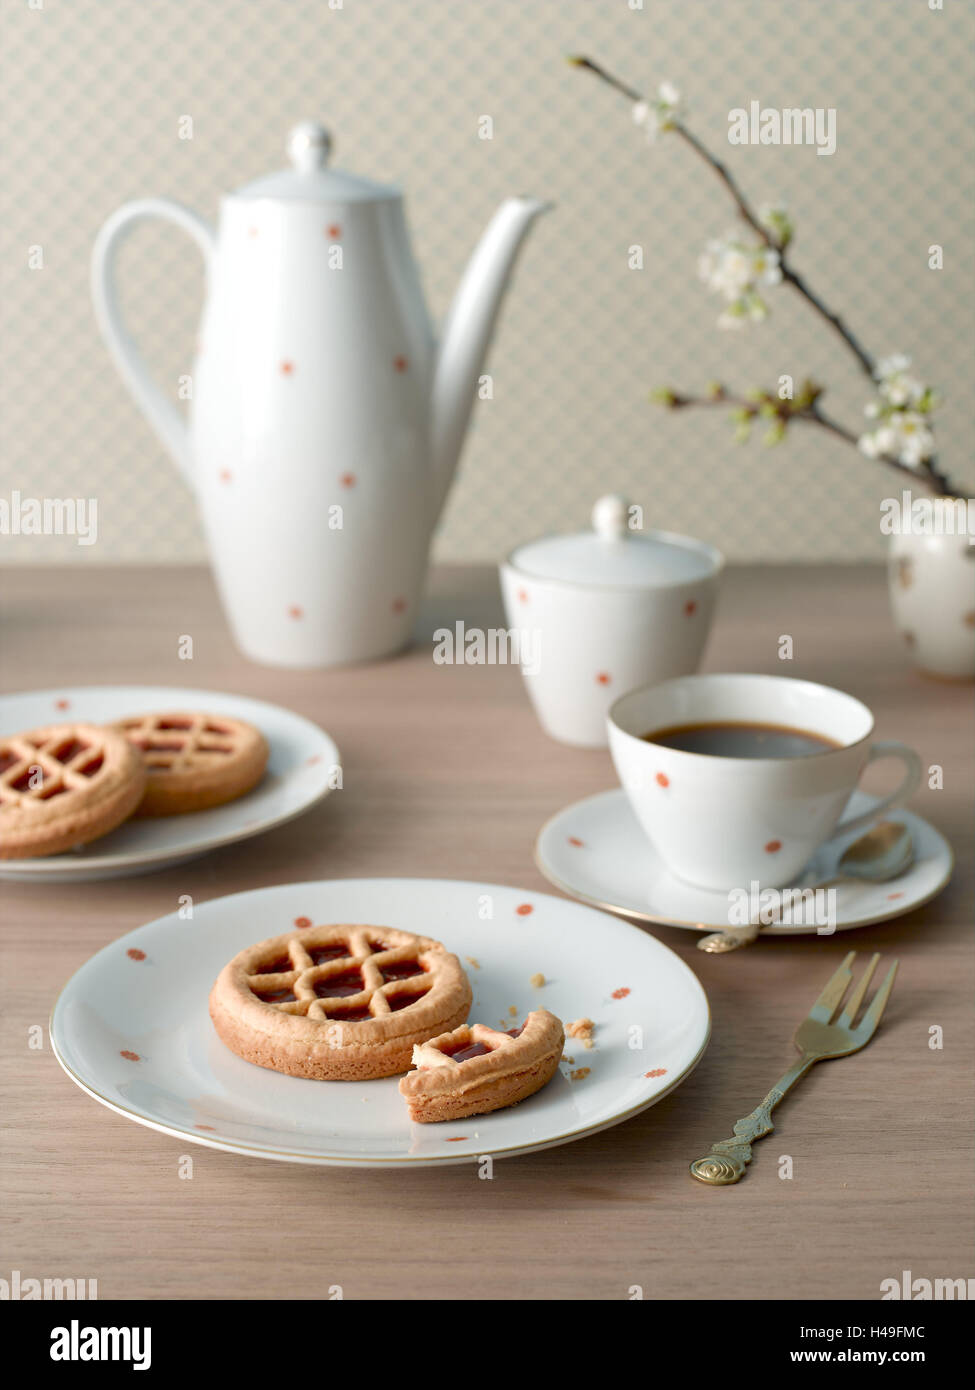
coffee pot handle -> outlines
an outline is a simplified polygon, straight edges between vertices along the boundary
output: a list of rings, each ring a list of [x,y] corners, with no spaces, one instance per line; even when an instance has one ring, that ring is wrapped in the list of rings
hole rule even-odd
[[[187,424],[179,409],[153,378],[126,327],[120,310],[116,280],[116,259],[119,245],[139,221],[158,217],[173,223],[189,234],[201,250],[208,276],[216,244],[214,232],[206,222],[191,210],[169,199],[152,198],[132,201],[119,208],[103,225],[93,247],[91,266],[91,288],[97,322],[116,366],[139,407],[187,479],[192,483],[192,459]]]
[[[838,835],[874,824],[884,813],[904,804],[918,787],[922,772],[921,760],[915,751],[899,741],[876,741],[869,750],[867,764],[888,757],[898,758],[905,766],[905,775],[896,789],[871,807],[868,811],[840,821],[833,834]]]

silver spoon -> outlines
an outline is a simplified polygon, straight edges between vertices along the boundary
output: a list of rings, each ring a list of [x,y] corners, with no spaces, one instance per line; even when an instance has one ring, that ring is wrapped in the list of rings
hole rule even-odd
[[[839,859],[836,874],[815,884],[803,885],[804,889],[821,889],[846,880],[884,882],[897,877],[909,868],[914,858],[913,842],[906,826],[892,821],[881,821],[849,846]],[[697,948],[710,953],[724,953],[752,944],[766,923],[752,922],[744,926],[730,928],[699,938]]]

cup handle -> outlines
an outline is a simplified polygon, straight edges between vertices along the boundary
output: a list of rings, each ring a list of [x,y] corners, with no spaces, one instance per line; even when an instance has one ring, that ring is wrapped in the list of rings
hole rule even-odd
[[[899,741],[877,741],[871,746],[865,766],[882,758],[891,757],[899,758],[905,764],[905,774],[900,784],[895,790],[864,813],[839,821],[833,835],[845,834],[849,831],[866,827],[876,822],[883,813],[903,804],[916,791],[921,779],[921,760],[915,751]]]

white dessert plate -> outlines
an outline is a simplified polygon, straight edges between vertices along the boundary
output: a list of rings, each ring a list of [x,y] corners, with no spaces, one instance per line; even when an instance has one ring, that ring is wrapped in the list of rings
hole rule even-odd
[[[729,894],[692,887],[671,875],[641,829],[623,789],[617,788],[579,801],[557,813],[541,829],[534,848],[537,865],[548,880],[568,894],[592,905],[647,922],[709,932],[729,925]],[[934,897],[948,883],[953,867],[953,852],[944,837],[923,818],[903,810],[888,813],[884,818],[905,824],[911,832],[916,857],[910,869],[898,878],[879,884],[846,881],[835,884],[836,931],[874,924],[907,913]],[[837,836],[817,852],[796,888],[829,880],[844,849],[857,835]],[[817,927],[812,923],[765,926],[761,935],[783,936],[815,933]],[[867,811],[876,799],[858,791],[851,797],[849,815]]]
[[[192,922],[173,914],[132,931],[91,958],[66,984],[51,1015],[51,1040],[61,1066],[84,1091],[114,1111],[158,1131],[221,1150],[299,1163],[356,1167],[433,1166],[543,1149],[608,1128],[652,1105],[682,1082],[700,1059],[709,1038],[710,1018],[706,995],[694,974],[674,953],[639,928],[565,899],[498,885],[446,880],[364,879],[285,885],[223,897],[196,907]],[[475,992],[471,1020],[510,1027],[534,1008],[545,1007],[567,1022],[586,1016],[595,1022],[594,1047],[567,1038],[565,1061],[547,1087],[517,1106],[464,1121],[412,1125],[396,1078],[359,1082],[320,1082],[283,1075],[245,1062],[220,1042],[208,1016],[208,993],[222,965],[245,946],[302,923],[356,922],[389,925],[438,938],[459,955]],[[539,972],[546,977],[541,988],[529,982]]]
[[[139,713],[186,709],[240,718],[260,728],[271,749],[267,769],[260,783],[250,793],[228,804],[192,814],[129,820],[108,835],[80,848],[48,857],[0,860],[0,880],[78,882],[119,877],[160,869],[269,830],[306,811],[333,788],[340,753],[330,736],[309,720],[276,705],[228,693],[169,687],[100,687],[94,686],[10,694],[0,697],[0,734],[10,734],[32,728],[72,720],[102,724]]]

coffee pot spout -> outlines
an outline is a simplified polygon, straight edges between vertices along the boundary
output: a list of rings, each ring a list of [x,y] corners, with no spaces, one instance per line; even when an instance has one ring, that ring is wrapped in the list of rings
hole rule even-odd
[[[437,357],[432,390],[432,442],[434,522],[440,510],[455,469],[467,427],[480,372],[518,252],[531,225],[551,205],[536,199],[520,196],[504,201],[488,224],[467,265],[449,311]]]

